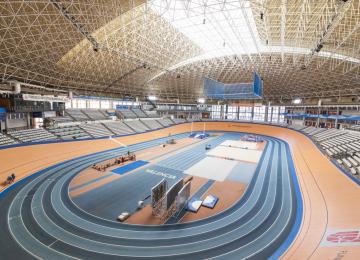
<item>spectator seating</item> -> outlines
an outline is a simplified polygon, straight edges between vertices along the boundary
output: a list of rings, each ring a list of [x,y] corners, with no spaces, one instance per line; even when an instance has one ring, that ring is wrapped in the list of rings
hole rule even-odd
[[[140,121],[150,129],[153,130],[158,129],[164,127],[161,124],[154,119],[151,119],[147,120],[142,120]]]
[[[156,113],[158,112],[154,110],[152,111],[144,111],[144,112],[147,116],[148,117],[155,118],[159,118],[160,117],[158,113]]]
[[[115,134],[110,131],[103,125],[99,123],[95,123],[91,124],[81,124],[80,127],[81,128],[91,135],[91,136],[96,137],[112,136]]]
[[[311,137],[314,141],[318,143],[329,157],[336,159],[337,163],[343,166],[347,170],[354,175],[360,175],[360,133],[356,131],[344,130],[332,129],[318,128],[310,126],[312,127],[296,128]]]
[[[321,142],[335,137],[338,136],[345,134],[345,132],[344,131],[340,131],[337,129],[328,129],[328,130],[318,133],[314,135],[313,136],[313,137],[316,141]]]
[[[306,126],[300,125],[289,125],[289,128],[300,131],[301,130],[305,128],[306,128]]]
[[[135,131],[130,128],[124,123],[120,121],[115,121],[111,122],[104,122],[103,125],[107,127],[109,129],[114,133],[117,135],[122,135],[134,133],[134,132]]]
[[[109,114],[108,111],[112,111],[111,110],[103,109],[99,109],[98,111],[102,114],[104,114],[102,115],[106,118],[109,118]],[[113,113],[116,111],[114,110],[112,110]]]
[[[175,118],[171,120],[176,124],[182,123],[186,122],[186,120],[182,118]]]
[[[0,146],[4,145],[8,145],[15,144],[18,143],[13,139],[9,137],[4,134],[0,133]]]
[[[171,125],[175,123],[170,119],[168,118],[163,118],[158,120],[157,120],[162,126],[166,127]]]
[[[42,128],[38,128],[40,129],[29,129],[21,130],[9,131],[8,134],[20,141],[23,142],[33,142],[44,141],[53,140],[57,139],[56,136]]]
[[[108,119],[108,116],[107,116],[99,110],[95,109],[88,109],[84,110],[85,109],[81,110],[83,113],[87,115],[87,117],[88,117],[92,120],[104,120]]]
[[[80,110],[78,109],[67,109],[69,110],[65,110],[65,113],[76,121],[86,121],[91,119]]]
[[[137,116],[132,110],[128,109],[124,110],[119,110],[119,111],[124,118],[127,119],[133,119],[137,118]]]
[[[146,119],[126,120],[125,122],[119,121],[104,121],[100,123],[96,122],[92,123],[80,122],[71,122],[72,118],[73,117],[68,116],[62,117],[51,118],[55,121],[63,124],[53,126],[46,129],[30,129],[11,131],[9,132],[9,136],[0,134],[0,145],[13,144],[19,142],[31,142],[53,140],[63,140],[110,136],[115,135],[123,135],[143,132],[160,128],[174,124],[174,121],[178,122],[185,122],[185,119],[178,119],[172,120],[168,118],[156,119]],[[77,119],[85,119],[87,116],[79,110],[72,109],[70,113]],[[90,113],[89,112],[89,117],[97,118]],[[98,110],[101,114],[103,112]]]
[[[56,117],[48,118],[53,121],[55,122],[53,123],[60,123],[73,122],[73,119],[68,116],[63,116],[65,117]]]
[[[77,125],[73,125],[71,126],[65,126],[52,128],[48,128],[48,130],[59,138],[64,140],[73,139],[78,139],[89,138],[93,137],[91,136]]]
[[[124,123],[136,132],[144,132],[150,130],[150,129],[139,120],[127,120],[129,121],[125,121]]]
[[[132,110],[137,116],[137,117],[141,118],[145,118],[148,117],[147,114],[144,113],[144,111],[138,108],[132,108]]]
[[[312,136],[320,133],[326,130],[325,128],[318,128],[311,126],[301,129],[301,131],[308,135]]]
[[[348,128],[350,130],[356,131],[360,131],[360,125],[353,125]]]

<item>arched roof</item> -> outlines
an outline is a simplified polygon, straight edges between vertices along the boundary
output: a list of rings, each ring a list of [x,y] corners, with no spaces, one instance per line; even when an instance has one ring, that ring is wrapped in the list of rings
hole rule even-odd
[[[44,84],[55,88],[70,89],[80,94],[117,96],[128,95],[142,97],[152,94],[165,98],[196,99],[202,95],[202,78],[206,76],[226,83],[251,81],[252,72],[257,71],[264,80],[264,94],[266,99],[302,97],[344,96],[360,94],[359,66],[360,62],[360,0],[251,0],[131,0],[53,0],[21,1],[0,1],[0,71],[3,82],[16,79],[26,82]]]

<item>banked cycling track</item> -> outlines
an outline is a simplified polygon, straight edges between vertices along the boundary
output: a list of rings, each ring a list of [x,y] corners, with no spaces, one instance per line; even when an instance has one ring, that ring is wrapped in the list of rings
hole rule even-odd
[[[355,198],[352,206],[350,189],[359,196],[359,186],[342,173],[329,161],[322,154],[308,138],[297,132],[273,126],[227,122],[207,122],[206,126],[207,130],[218,130],[256,133],[265,135],[268,142],[252,181],[242,198],[229,209],[209,218],[188,223],[157,226],[133,225],[122,224],[98,218],[88,214],[74,205],[68,194],[68,186],[71,180],[77,173],[95,163],[125,153],[125,148],[114,148],[112,140],[96,140],[66,143],[47,144],[19,147],[2,150],[0,154],[6,168],[18,172],[24,171],[24,176],[33,172],[37,173],[1,193],[0,232],[0,255],[5,259],[30,259],[34,258],[53,259],[79,258],[86,259],[168,258],[177,259],[206,259],[210,258],[233,259],[251,258],[258,259],[272,258],[276,259],[280,257],[295,259],[344,256],[350,258],[359,256],[359,246],[349,244],[332,246],[322,242],[329,231],[355,229],[359,227],[359,207]],[[118,138],[119,142],[130,145],[132,152],[161,144],[169,133],[176,134],[176,138],[183,138],[189,130],[189,123],[153,132]],[[62,158],[61,163],[55,164],[56,157],[60,157],[58,149],[63,149],[62,153],[69,153],[67,158]],[[341,180],[347,187],[335,189],[331,182]],[[331,199],[327,198],[332,187],[337,195]],[[336,201],[344,197],[349,208]],[[202,130],[203,123],[194,123],[194,127]],[[25,156],[31,147],[32,156]],[[322,180],[323,175],[328,178],[328,182]],[[351,208],[349,216],[345,212]],[[343,191],[348,197],[341,195]]]

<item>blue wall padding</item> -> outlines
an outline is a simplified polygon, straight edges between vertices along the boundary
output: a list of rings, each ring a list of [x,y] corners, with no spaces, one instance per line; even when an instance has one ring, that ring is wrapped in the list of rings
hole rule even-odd
[[[143,166],[149,163],[150,162],[140,160],[131,163],[124,166],[119,167],[113,170],[112,171],[112,172],[117,174],[121,174],[121,175],[125,173],[133,170]]]

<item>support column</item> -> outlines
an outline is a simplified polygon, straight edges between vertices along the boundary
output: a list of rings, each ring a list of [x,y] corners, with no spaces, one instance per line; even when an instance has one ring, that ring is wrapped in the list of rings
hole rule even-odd
[[[335,123],[335,127],[337,130],[338,121],[339,111],[339,107],[337,106],[336,116]]]
[[[281,111],[280,112],[281,106],[278,107],[278,112],[277,123],[280,123],[280,119]],[[283,121],[282,124],[284,123]]]
[[[30,127],[31,124],[30,119],[30,113],[26,113],[27,127]]]
[[[227,119],[228,119],[228,104],[226,104],[225,107],[225,113],[224,118]]]
[[[254,121],[254,106],[253,104],[251,111],[251,121]]]
[[[269,115],[268,111],[270,108],[270,106],[265,106],[265,110],[264,121],[266,124],[268,121],[268,113]]]
[[[5,121],[5,127],[6,133],[8,130],[8,123],[9,119],[8,118],[9,114],[6,114]]]
[[[318,115],[317,120],[316,127],[319,127],[320,117],[320,107],[318,107]]]

